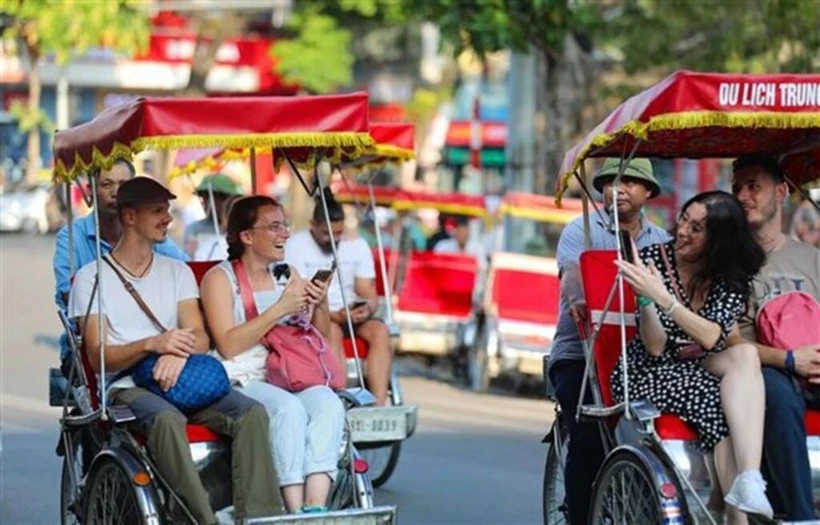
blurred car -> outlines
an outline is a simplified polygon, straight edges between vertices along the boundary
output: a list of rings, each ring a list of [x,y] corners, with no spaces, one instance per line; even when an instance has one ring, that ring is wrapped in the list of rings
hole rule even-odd
[[[49,232],[51,228],[47,210],[49,202],[52,198],[51,185],[44,183],[29,185],[21,185],[11,189],[6,189],[0,196],[0,231],[20,231],[31,234],[44,234]]]

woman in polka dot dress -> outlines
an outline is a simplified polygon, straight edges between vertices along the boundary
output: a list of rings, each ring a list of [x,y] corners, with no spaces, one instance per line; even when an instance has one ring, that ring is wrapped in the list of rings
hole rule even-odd
[[[765,256],[746,220],[739,202],[731,194],[716,191],[697,195],[685,204],[675,227],[674,240],[664,245],[651,246],[636,253],[636,264],[620,263],[622,273],[637,295],[639,335],[627,345],[630,398],[650,400],[661,411],[678,415],[697,429],[700,448],[705,452],[714,452],[719,483],[729,507],[729,523],[746,523],[746,512],[772,517],[772,509],[765,495],[765,485],[759,470],[762,452],[765,393],[756,347],[749,345],[726,346],[726,339],[745,309],[751,280],[763,264]],[[611,376],[613,398],[623,400],[622,372],[616,367]]]

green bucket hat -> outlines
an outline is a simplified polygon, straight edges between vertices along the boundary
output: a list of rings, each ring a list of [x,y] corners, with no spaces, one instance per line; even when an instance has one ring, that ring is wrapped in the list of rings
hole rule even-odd
[[[231,196],[234,195],[243,195],[243,192],[240,186],[230,177],[221,173],[205,176],[195,191],[198,193],[208,193],[209,186],[211,186],[215,194],[217,193]]]
[[[623,177],[639,180],[646,184],[650,189],[650,199],[655,197],[661,192],[660,187],[653,173],[652,165],[650,160],[645,158],[634,158],[624,167]],[[604,163],[603,167],[599,172],[594,175],[592,182],[594,188],[602,194],[604,185],[615,178],[619,172],[621,164],[621,159],[617,158],[607,158]]]

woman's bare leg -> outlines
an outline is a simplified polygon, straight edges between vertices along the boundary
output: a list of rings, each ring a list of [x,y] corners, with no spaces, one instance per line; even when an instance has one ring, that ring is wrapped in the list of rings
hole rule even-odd
[[[722,493],[726,494],[730,491],[732,484],[738,473],[738,468],[735,461],[735,451],[733,446],[732,439],[727,437],[718,443],[714,450],[714,457],[717,476]],[[730,505],[725,506],[726,514],[726,523],[729,525],[746,525],[748,521],[745,513]]]
[[[287,512],[290,513],[294,513],[302,508],[304,501],[305,486],[302,484],[286,485],[281,489]]]
[[[331,487],[331,478],[325,472],[308,475],[305,486],[305,505],[310,506],[326,506],[329,492]]]
[[[709,357],[705,363],[706,370],[721,378],[720,386],[722,406],[730,429],[736,464],[739,472],[750,470],[759,470],[762,456],[763,433],[765,410],[765,389],[758,355],[755,346],[743,344],[730,347],[718,354]]]

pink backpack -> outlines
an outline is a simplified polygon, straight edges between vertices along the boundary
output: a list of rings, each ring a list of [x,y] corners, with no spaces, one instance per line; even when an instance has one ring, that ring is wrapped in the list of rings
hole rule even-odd
[[[820,344],[820,304],[809,293],[798,291],[792,291],[780,295],[764,303],[757,313],[756,320],[757,337],[760,343],[780,349],[794,349],[800,346],[811,344]]]
[[[325,385],[334,390],[340,390],[346,387],[346,375],[335,354],[330,348],[322,334],[303,316],[293,315],[283,324],[277,324],[266,333],[261,342],[269,351],[266,363],[267,379],[269,383],[291,392],[298,392],[314,386]],[[232,264],[238,282],[247,321],[258,315],[250,284],[241,261],[233,259]]]

